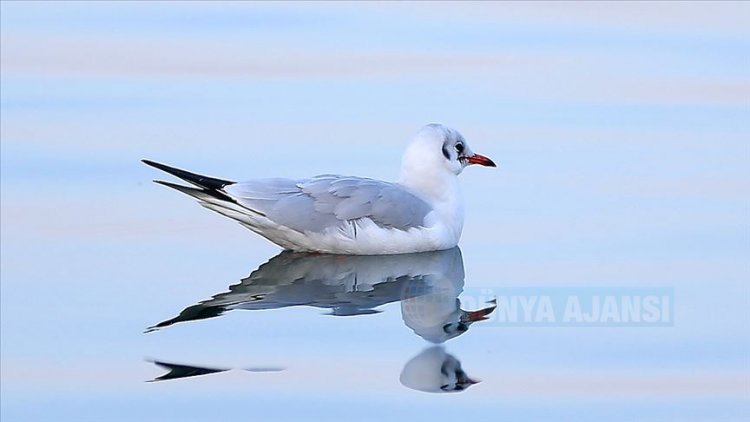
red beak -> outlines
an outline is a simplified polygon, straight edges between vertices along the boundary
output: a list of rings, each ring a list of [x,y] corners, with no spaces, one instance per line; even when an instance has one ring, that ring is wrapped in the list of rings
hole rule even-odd
[[[470,164],[478,164],[484,166],[492,167],[496,167],[496,164],[489,158],[485,156],[479,154],[475,154],[467,158],[467,162]]]

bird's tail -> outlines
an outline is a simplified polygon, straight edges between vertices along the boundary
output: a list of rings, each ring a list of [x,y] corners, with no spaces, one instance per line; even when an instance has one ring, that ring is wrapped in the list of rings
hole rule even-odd
[[[236,183],[232,181],[215,178],[194,173],[145,159],[144,158],[143,163],[175,176],[203,189],[216,190],[222,189],[223,187]]]
[[[195,187],[186,186],[170,182],[159,180],[154,180],[154,182],[174,189],[197,199],[201,205],[212,210],[245,224],[253,220],[248,220],[248,215],[263,215],[263,214],[238,204],[236,200],[225,193],[223,188],[236,182],[215,178],[194,173],[145,159],[141,161],[150,166],[158,169],[182,179],[195,186]]]

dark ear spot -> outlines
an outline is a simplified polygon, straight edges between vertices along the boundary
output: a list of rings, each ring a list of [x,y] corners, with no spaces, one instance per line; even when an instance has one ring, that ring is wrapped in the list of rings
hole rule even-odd
[[[444,156],[447,160],[450,160],[450,153],[447,144],[444,144],[442,148],[442,152]]]

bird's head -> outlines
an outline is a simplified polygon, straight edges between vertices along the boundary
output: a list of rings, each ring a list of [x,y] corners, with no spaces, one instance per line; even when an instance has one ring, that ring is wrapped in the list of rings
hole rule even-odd
[[[496,167],[495,163],[487,157],[473,152],[462,135],[454,129],[438,124],[429,124],[420,130],[407,148],[402,161],[402,172],[407,173],[451,173],[458,176],[467,166],[474,164],[491,167]]]

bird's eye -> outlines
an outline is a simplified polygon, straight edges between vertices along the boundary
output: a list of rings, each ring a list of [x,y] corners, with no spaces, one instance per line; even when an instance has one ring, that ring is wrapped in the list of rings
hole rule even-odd
[[[455,148],[458,153],[462,153],[463,152],[465,148],[463,144],[459,142],[455,146]]]

